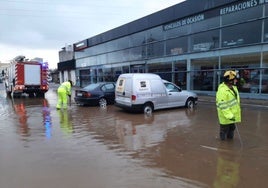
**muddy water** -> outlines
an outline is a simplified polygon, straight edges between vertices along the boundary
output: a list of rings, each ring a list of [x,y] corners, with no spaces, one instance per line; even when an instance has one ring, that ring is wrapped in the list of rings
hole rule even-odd
[[[122,111],[114,106],[110,106],[106,108],[92,107],[80,107],[72,103],[67,111],[56,111],[55,106],[57,98],[55,90],[51,88],[44,99],[35,99],[23,98],[11,100],[7,99],[2,86],[0,88],[0,188],[75,188],[147,188],[208,187],[267,187],[268,161],[268,142],[267,133],[268,109],[243,105],[243,122],[238,127],[234,140],[222,142],[218,140],[218,130],[215,106],[210,103],[200,103],[196,109],[190,110],[182,108],[155,112],[151,117],[147,117],[142,114],[132,114]]]

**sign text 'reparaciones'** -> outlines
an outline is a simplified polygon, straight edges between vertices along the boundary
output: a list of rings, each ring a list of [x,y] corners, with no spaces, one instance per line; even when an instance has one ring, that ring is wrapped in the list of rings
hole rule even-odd
[[[249,0],[251,1],[247,1],[236,4],[226,7],[222,8],[220,11],[220,15],[222,15],[230,13],[239,11],[253,7],[257,6],[258,5],[258,1],[256,0]]]

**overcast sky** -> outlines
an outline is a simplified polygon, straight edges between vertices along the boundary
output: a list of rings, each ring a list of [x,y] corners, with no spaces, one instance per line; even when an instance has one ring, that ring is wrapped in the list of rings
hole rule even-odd
[[[50,68],[57,68],[58,59],[58,52],[67,44],[72,44],[122,25],[184,1],[185,0],[0,0],[0,62],[7,63],[12,59],[18,55],[23,55],[30,59],[36,57],[40,57],[49,63]]]

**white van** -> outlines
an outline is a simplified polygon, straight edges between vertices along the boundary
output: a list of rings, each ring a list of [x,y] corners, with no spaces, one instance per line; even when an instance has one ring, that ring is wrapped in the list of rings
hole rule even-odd
[[[181,106],[190,107],[194,107],[197,103],[198,98],[196,94],[192,92],[187,91],[183,91],[180,87],[170,82],[161,79],[160,75],[149,73],[128,73],[124,74],[121,74],[118,79],[116,84],[115,99],[115,105],[123,109],[131,111],[142,111],[145,113],[152,113],[153,110],[176,107],[183,107]]]

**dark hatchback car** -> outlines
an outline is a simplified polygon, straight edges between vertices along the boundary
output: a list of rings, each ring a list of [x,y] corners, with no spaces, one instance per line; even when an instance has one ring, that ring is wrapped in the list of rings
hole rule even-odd
[[[85,105],[96,106],[96,105],[105,106],[109,104],[113,104],[115,99],[115,83],[111,82],[101,82],[97,83],[94,83],[90,84],[85,87],[81,89],[76,89],[75,91],[75,95],[74,99],[77,104],[81,105]]]

